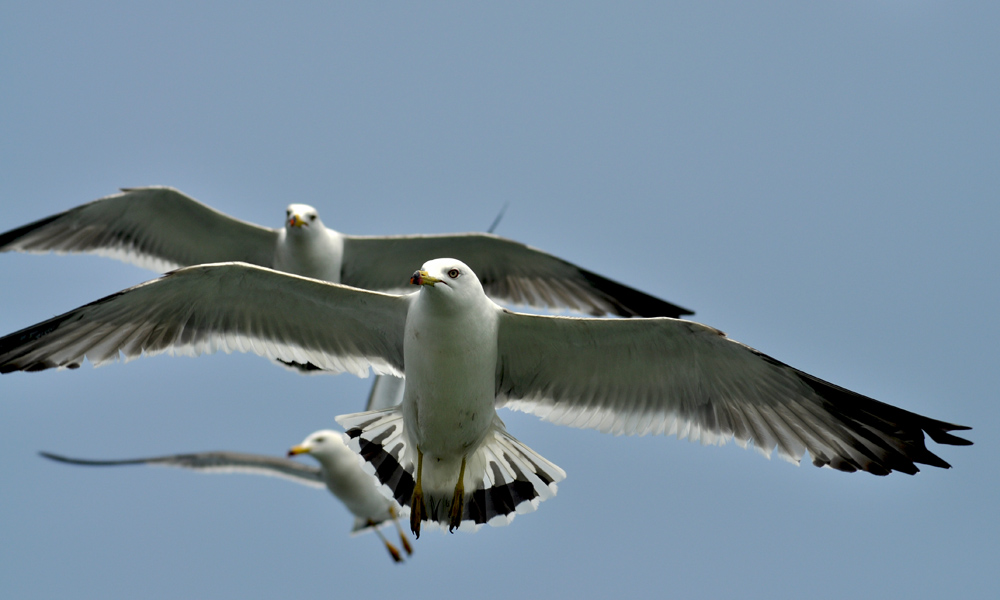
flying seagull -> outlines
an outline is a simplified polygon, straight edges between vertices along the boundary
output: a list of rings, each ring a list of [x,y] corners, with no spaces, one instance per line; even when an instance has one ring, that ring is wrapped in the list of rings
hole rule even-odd
[[[419,292],[401,296],[361,290],[239,263],[189,266],[0,338],[0,373],[79,367],[86,356],[94,365],[161,352],[194,355],[220,350],[249,352],[284,361],[309,362],[333,372],[396,374],[407,378],[401,407],[337,418],[387,495],[410,508],[411,528],[417,535],[423,520],[462,529],[504,524],[552,495],[566,473],[508,434],[495,409],[503,406],[537,415],[554,423],[618,434],[670,434],[719,445],[732,438],[769,456],[776,447],[780,456],[797,464],[808,450],[815,465],[850,471],[917,473],[917,463],[946,468],[949,464],[925,448],[924,433],[939,444],[968,445],[968,441],[947,432],[969,428],[921,416],[828,383],[730,339],[712,327],[676,318],[604,319],[530,315],[505,310],[488,299],[474,271],[457,259],[434,259],[409,278]]]
[[[390,236],[350,236],[325,227],[315,208],[304,204],[290,204],[286,210],[285,225],[279,229],[266,228],[227,216],[168,186],[128,189],[0,234],[0,251],[93,253],[108,256],[160,272],[196,264],[239,261],[305,276],[377,291],[405,293],[407,277],[425,261],[436,256],[455,256],[475,268],[487,294],[499,302],[577,311],[595,316],[610,314],[619,316],[672,317],[694,314],[688,310],[613,281],[527,245],[487,233]]]
[[[117,460],[92,460],[72,458],[46,452],[39,452],[44,457],[64,463],[93,466],[150,465],[185,468],[208,473],[223,473],[242,472],[280,477],[313,487],[325,487],[346,506],[355,517],[352,535],[370,530],[375,532],[396,562],[403,562],[403,557],[397,547],[386,539],[379,528],[390,521],[394,522],[399,533],[401,543],[407,554],[412,554],[412,548],[405,534],[399,526],[394,503],[382,495],[362,468],[356,454],[349,449],[343,440],[343,433],[330,430],[322,430],[309,435],[303,442],[289,449],[288,457],[307,453],[320,463],[319,467],[305,465],[290,459],[263,455],[222,451],[171,455],[148,458]]]

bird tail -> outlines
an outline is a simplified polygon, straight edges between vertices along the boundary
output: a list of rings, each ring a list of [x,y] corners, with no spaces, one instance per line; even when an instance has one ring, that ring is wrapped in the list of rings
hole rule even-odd
[[[353,524],[351,531],[351,536],[356,535],[360,533],[369,529],[377,526],[369,519],[362,517],[356,517]]]
[[[496,417],[485,439],[466,459],[464,504],[460,529],[474,531],[484,524],[499,526],[508,524],[516,515],[534,511],[540,502],[554,496],[557,491],[557,483],[565,478],[565,472],[508,434],[502,422]],[[348,438],[348,446],[362,456],[364,470],[378,479],[382,493],[404,507],[410,507],[415,483],[417,452],[405,432],[402,414],[398,407],[339,416],[335,419],[345,428]],[[459,465],[424,462],[422,476],[423,497],[426,509],[424,521],[448,528]]]

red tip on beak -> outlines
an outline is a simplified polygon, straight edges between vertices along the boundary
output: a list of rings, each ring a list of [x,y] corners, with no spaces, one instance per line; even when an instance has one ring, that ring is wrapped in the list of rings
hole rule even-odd
[[[410,279],[410,283],[414,285],[421,285],[422,281],[421,278],[421,274],[419,270],[412,274]]]

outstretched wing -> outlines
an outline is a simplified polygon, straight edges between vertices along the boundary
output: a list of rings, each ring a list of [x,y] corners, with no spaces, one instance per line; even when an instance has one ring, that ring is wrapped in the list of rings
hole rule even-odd
[[[732,438],[745,447],[748,441],[768,457],[776,446],[780,456],[797,463],[808,450],[816,466],[828,466],[845,471],[865,470],[882,476],[894,470],[912,474],[918,471],[915,462],[946,468],[950,465],[926,449],[923,432],[940,444],[965,445],[971,443],[946,432],[969,428],[931,419],[866,397],[806,374],[727,337],[716,329],[688,321],[672,319],[607,320],[536,316],[505,312],[501,317],[497,373],[498,403],[558,424],[595,429],[616,434],[674,434],[707,443],[721,444]]]
[[[287,362],[310,363],[333,372],[350,372],[365,378],[370,366],[378,372],[402,374],[403,333],[409,297],[380,294],[306,278],[241,263],[225,263],[184,268],[97,301],[0,339],[0,373],[41,370],[56,367],[78,367],[86,356],[95,366],[118,359],[120,355],[127,359],[166,351],[175,354],[197,355],[221,350],[247,352]]]
[[[0,251],[91,253],[107,256],[160,272],[188,265],[230,261],[240,261],[267,267],[272,266],[278,231],[242,221],[219,212],[172,188],[166,187],[125,188],[122,193],[105,197],[0,234]]]
[[[312,487],[321,488],[326,487],[321,470],[317,467],[304,464],[284,458],[237,452],[221,451],[170,455],[146,458],[115,460],[93,460],[73,458],[40,451],[41,456],[56,461],[70,464],[92,466],[152,465],[189,469],[207,473],[245,473],[279,477]]]
[[[677,317],[693,313],[688,310],[613,281],[535,248],[491,234],[467,233],[468,234],[377,237],[344,236],[344,262],[341,283],[367,289],[398,292],[405,288],[406,278],[430,259],[448,257],[463,261],[477,274],[487,295],[500,302],[558,309],[563,308],[597,316],[607,314],[629,317],[636,316],[654,317],[659,316]]]

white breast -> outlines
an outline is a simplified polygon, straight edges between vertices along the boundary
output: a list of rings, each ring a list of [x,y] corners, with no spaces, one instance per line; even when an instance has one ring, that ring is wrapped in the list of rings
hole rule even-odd
[[[497,333],[499,309],[489,301],[454,311],[427,301],[423,293],[411,306],[407,320],[404,342],[404,358],[407,383],[402,407],[405,426],[411,439],[427,458],[459,459],[482,442],[495,416],[495,374],[497,358]]]
[[[335,283],[340,283],[343,254],[343,238],[338,232],[324,228],[311,231],[296,231],[290,234],[287,229],[282,230],[278,240],[275,256],[274,269]]]

